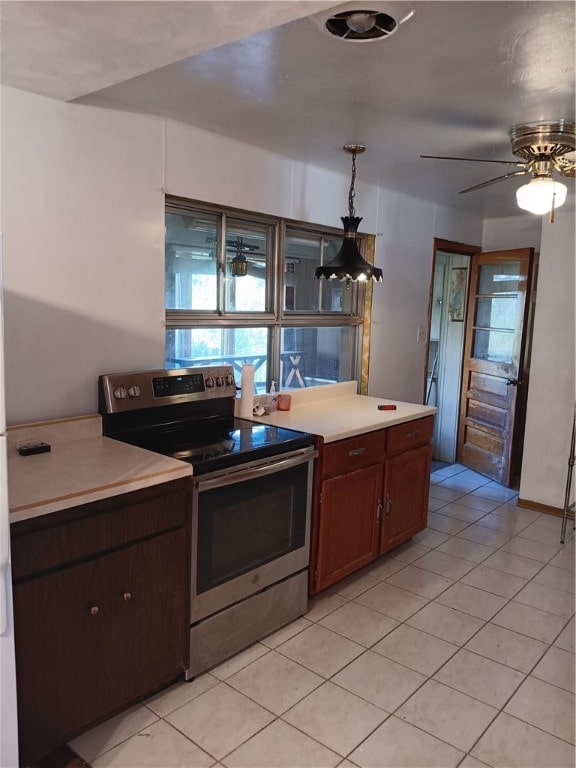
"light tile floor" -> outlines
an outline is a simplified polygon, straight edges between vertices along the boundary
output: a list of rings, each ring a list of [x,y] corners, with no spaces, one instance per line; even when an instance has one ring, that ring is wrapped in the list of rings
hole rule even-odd
[[[95,768],[187,768],[221,766],[228,768],[318,768],[335,766],[369,768],[437,768],[487,766],[494,768],[558,768],[575,765],[574,686],[574,538],[572,530],[564,547],[559,542],[561,520],[516,506],[516,493],[456,464],[432,474],[429,527],[409,542],[312,600],[307,615],[190,683],[180,683],[76,739],[70,746]]]

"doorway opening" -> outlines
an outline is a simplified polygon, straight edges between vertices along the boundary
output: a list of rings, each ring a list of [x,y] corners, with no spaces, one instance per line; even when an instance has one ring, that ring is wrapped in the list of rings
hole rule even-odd
[[[424,402],[437,408],[433,441],[433,461],[458,463],[506,486],[517,487],[520,473],[529,375],[532,327],[535,298],[536,259],[532,248],[485,252],[475,246],[435,239],[430,295]]]
[[[434,238],[431,285],[430,289],[425,380],[423,403],[437,407],[433,439],[433,460],[449,464],[456,462],[463,351],[467,310],[468,291],[471,257],[481,251],[480,247],[442,239]]]

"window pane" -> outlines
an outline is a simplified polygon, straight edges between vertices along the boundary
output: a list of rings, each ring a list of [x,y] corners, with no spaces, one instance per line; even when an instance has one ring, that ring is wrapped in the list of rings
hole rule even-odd
[[[316,236],[292,230],[287,233],[285,244],[284,311],[315,312],[320,309],[325,312],[351,313],[357,289],[353,285],[346,288],[338,280],[317,280],[314,275],[316,267],[328,262],[338,253],[342,243],[342,238]]]
[[[319,281],[321,293],[321,306],[323,311],[330,312],[336,312],[351,313],[355,296],[356,289],[352,283],[343,283],[337,280],[329,280],[323,279]],[[324,239],[324,248],[323,265],[332,260],[338,253],[342,245],[342,238]]]
[[[285,246],[284,299],[284,311],[317,311],[319,307],[319,283],[314,276],[315,267],[320,266],[321,238],[307,235],[299,235],[295,233],[286,235]]]
[[[357,327],[317,327],[283,328],[282,339],[280,389],[286,389],[326,384],[352,380],[355,374],[356,341]]]
[[[474,334],[474,346],[473,357],[477,359],[488,360],[498,362],[512,363],[514,336],[513,332],[485,330],[476,330]]]
[[[266,303],[267,259],[269,248],[269,230],[267,226],[244,222],[227,218],[226,249],[225,310],[229,312],[263,312],[267,310]],[[233,276],[237,261],[243,264],[247,274],[240,276]]]
[[[218,218],[212,214],[181,213],[166,212],[166,247],[165,276],[166,308],[171,309],[179,309],[213,311],[217,310],[217,248]]]
[[[501,264],[489,264],[481,265],[480,270],[479,294],[499,294],[519,291],[519,284],[520,262],[508,262]]]
[[[517,297],[507,297],[505,298],[480,298],[477,302],[477,312],[476,325],[486,328],[514,329],[517,306]]]
[[[236,385],[240,386],[242,363],[253,363],[255,370],[255,391],[261,393],[265,392],[268,366],[268,328],[211,328],[178,329],[166,331],[166,360],[165,364],[167,368],[193,367],[200,365],[215,365],[226,364],[233,365]]]

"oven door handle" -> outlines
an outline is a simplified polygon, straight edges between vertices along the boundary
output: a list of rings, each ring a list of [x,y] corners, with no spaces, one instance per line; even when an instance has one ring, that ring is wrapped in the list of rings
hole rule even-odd
[[[293,453],[289,458],[272,461],[263,465],[249,468],[241,468],[224,473],[206,480],[199,479],[198,483],[198,491],[201,492],[224,486],[238,483],[276,473],[293,467],[308,461],[312,460],[318,456],[318,450],[302,449]]]

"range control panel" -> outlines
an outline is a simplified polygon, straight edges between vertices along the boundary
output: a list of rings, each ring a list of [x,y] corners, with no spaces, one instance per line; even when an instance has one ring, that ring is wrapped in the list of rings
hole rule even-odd
[[[236,391],[233,366],[224,365],[182,369],[165,369],[104,375],[99,377],[99,390],[100,410],[109,414],[184,402],[226,397],[235,397]]]

